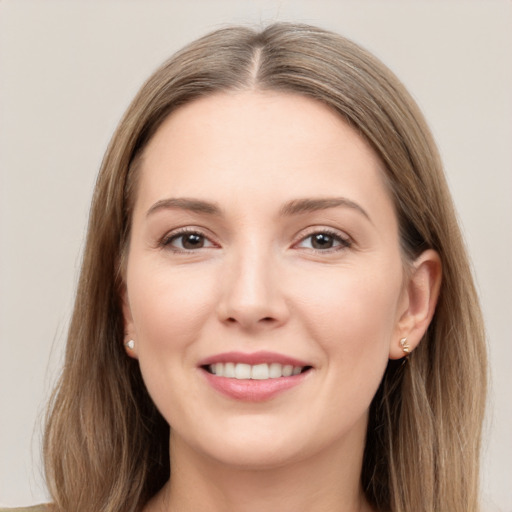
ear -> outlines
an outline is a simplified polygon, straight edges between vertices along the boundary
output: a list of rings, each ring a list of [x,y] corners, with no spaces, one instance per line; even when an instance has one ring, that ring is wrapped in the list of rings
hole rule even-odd
[[[128,356],[133,358],[138,359],[137,353],[136,338],[134,324],[131,309],[128,301],[127,292],[126,286],[124,286],[121,295],[122,307],[124,326],[124,335],[123,342],[124,348]],[[128,341],[132,341],[135,343],[131,343],[128,347]]]
[[[407,338],[407,343],[411,352],[417,347],[426,331],[433,317],[439,294],[442,278],[442,266],[440,258],[437,252],[433,250],[426,250],[414,262],[404,285],[398,321],[394,338],[391,342],[389,359],[399,359],[406,355],[399,342],[403,338]]]

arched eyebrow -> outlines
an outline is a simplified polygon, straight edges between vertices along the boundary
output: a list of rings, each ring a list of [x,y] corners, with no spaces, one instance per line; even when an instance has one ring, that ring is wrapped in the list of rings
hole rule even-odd
[[[179,209],[186,210],[198,213],[208,214],[209,215],[222,216],[222,212],[219,206],[215,203],[193,198],[169,198],[160,200],[151,206],[147,212],[146,217],[162,209]]]
[[[339,207],[343,207],[352,209],[360,213],[373,224],[373,223],[368,213],[357,203],[349,199],[342,197],[336,197],[332,198],[308,198],[292,200],[283,205],[280,212],[281,216],[289,216],[332,208]]]
[[[341,197],[335,197],[333,198],[307,198],[291,200],[283,205],[280,210],[280,216],[290,216],[333,208],[340,207],[350,208],[360,213],[373,224],[373,222],[367,212],[357,203],[349,199]],[[217,203],[194,198],[166,198],[158,201],[150,207],[146,215],[148,216],[162,209],[178,209],[187,210],[195,213],[199,213],[216,216],[223,216],[223,212]]]

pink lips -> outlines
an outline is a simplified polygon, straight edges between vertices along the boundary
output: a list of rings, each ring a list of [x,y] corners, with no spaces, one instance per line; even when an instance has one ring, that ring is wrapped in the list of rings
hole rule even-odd
[[[271,399],[275,396],[300,384],[307,378],[309,372],[285,377],[272,378],[264,380],[240,379],[217,376],[207,371],[207,367],[216,363],[226,363],[231,362],[252,365],[278,363],[282,365],[288,365],[304,367],[309,367],[308,363],[303,361],[276,353],[260,351],[252,354],[237,352],[224,353],[209,357],[200,362],[201,370],[209,385],[215,390],[232,399],[251,402],[259,402]]]

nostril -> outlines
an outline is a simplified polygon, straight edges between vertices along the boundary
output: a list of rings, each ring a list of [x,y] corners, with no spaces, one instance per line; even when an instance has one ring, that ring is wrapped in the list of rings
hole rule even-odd
[[[266,323],[271,323],[275,321],[276,320],[272,317],[264,317],[259,320],[259,322]],[[228,317],[226,320],[227,322],[232,323],[238,323],[238,321],[236,318],[232,317]]]

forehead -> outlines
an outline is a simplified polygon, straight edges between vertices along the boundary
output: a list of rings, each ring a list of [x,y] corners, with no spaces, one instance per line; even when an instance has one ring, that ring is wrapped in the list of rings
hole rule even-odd
[[[143,203],[160,200],[164,195],[175,197],[190,196],[229,202],[238,197],[261,202],[263,196],[282,202],[305,196],[349,195],[353,200],[361,201],[369,194],[390,200],[386,190],[381,162],[366,141],[337,114],[327,106],[316,100],[296,94],[273,92],[243,92],[219,93],[193,101],[174,112],[160,126],[143,153],[138,195]]]
[[[241,146],[251,156],[259,155],[269,159],[287,151],[296,152],[301,146],[304,150],[320,152],[330,145],[335,145],[341,150],[351,147],[353,151],[345,151],[347,157],[358,152],[363,153],[377,162],[378,158],[364,139],[352,128],[333,109],[317,100],[299,94],[268,91],[253,91],[237,92],[216,93],[199,99],[180,107],[167,117],[152,138],[144,152],[146,160],[154,156],[162,156],[172,150],[178,157],[182,150],[186,151],[199,144],[205,149],[214,148],[220,154],[221,150],[232,151],[236,145]],[[264,155],[256,145],[257,142],[266,144]]]

